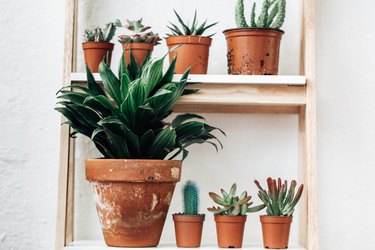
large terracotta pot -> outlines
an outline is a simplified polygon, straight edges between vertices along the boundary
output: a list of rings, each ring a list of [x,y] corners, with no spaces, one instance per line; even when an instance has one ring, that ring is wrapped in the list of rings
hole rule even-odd
[[[136,60],[138,66],[140,66],[148,53],[150,53],[153,51],[154,45],[153,43],[137,42],[133,42],[131,43],[123,43],[122,45],[124,53],[124,56],[126,60],[127,66],[130,62],[130,50],[131,50]]]
[[[246,215],[242,216],[228,216],[216,215],[214,216],[216,224],[217,238],[219,247],[224,248],[242,248],[243,239],[245,224],[247,217]]]
[[[91,183],[98,213],[105,241],[108,246],[125,247],[153,247],[158,245],[173,194],[176,182],[180,181],[181,165],[181,161],[161,160],[132,160],[110,159],[97,159],[93,160],[86,160],[86,177]]]
[[[83,48],[85,61],[89,68],[91,72],[98,72],[99,65],[102,60],[105,60],[106,64],[110,65],[111,61],[112,53],[114,47],[114,43],[104,42],[85,42],[81,44]]]
[[[198,36],[171,36],[166,39],[167,45],[170,50],[175,46],[182,45],[182,46],[171,52],[169,55],[170,63],[176,54],[178,57],[176,65],[175,74],[181,74],[185,72],[187,68],[191,67],[190,74],[206,74],[207,72],[209,53],[209,48],[211,44],[212,39],[208,37]]]
[[[230,29],[223,32],[225,34],[227,42],[227,54],[228,72],[229,74],[252,75],[277,75],[278,73],[279,54],[281,37],[285,33],[281,30],[267,29],[243,28],[237,29]]]
[[[290,229],[293,217],[291,216],[260,216],[260,220],[262,224],[263,242],[265,248],[275,248],[277,249],[288,248]]]
[[[177,214],[173,214],[173,218],[175,227],[176,245],[179,247],[200,247],[203,227],[203,223],[205,218],[205,214],[199,215],[189,215]]]

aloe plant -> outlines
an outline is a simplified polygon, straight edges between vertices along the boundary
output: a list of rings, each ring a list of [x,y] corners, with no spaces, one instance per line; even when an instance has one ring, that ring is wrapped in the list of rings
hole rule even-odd
[[[247,23],[244,13],[244,0],[237,0],[235,12],[235,17],[236,23],[238,28],[250,27],[255,28],[261,28],[280,29],[283,24],[285,19],[286,5],[286,0],[263,0],[262,8],[260,14],[256,21],[256,3],[254,2],[252,6],[250,21],[250,24]]]
[[[261,186],[257,180],[254,181],[259,190],[258,195],[259,197],[267,207],[266,212],[268,216],[292,216],[296,205],[300,199],[302,194],[304,185],[302,183],[295,194],[295,189],[298,183],[294,180],[291,181],[291,185],[288,191],[288,184],[286,180],[282,183],[281,179],[276,180],[269,177],[267,180],[268,191],[264,190]]]
[[[235,182],[231,187],[231,188],[228,194],[224,189],[221,189],[222,196],[220,196],[214,192],[210,192],[209,195],[214,202],[221,206],[207,208],[209,211],[215,214],[233,216],[246,215],[246,213],[251,213],[259,211],[266,207],[264,204],[256,206],[251,207],[254,202],[250,202],[252,197],[248,195],[246,191],[242,192],[241,196],[236,196],[237,186]]]
[[[137,42],[152,43],[155,45],[161,44],[158,42],[161,40],[158,35],[159,34],[155,34],[151,31],[148,31],[152,28],[149,26],[144,26],[142,23],[142,19],[136,20],[126,20],[127,24],[123,25],[120,20],[117,19],[116,21],[120,26],[125,28],[135,34],[129,35],[121,35],[118,37],[120,43],[128,43]]]
[[[92,74],[87,67],[87,87],[72,85],[61,89],[58,93],[58,105],[55,109],[64,115],[67,119],[66,124],[71,126],[75,133],[80,133],[90,138],[105,158],[134,159],[173,159],[182,152],[182,160],[188,155],[187,146],[198,143],[208,143],[212,145],[218,150],[218,145],[223,146],[212,132],[217,130],[224,134],[222,130],[202,122],[204,118],[195,114],[181,114],[170,122],[164,121],[172,112],[172,107],[182,95],[194,93],[198,90],[186,89],[189,68],[178,81],[172,80],[177,58],[173,59],[165,73],[163,75],[163,63],[165,56],[157,60],[146,59],[141,66],[137,67],[134,56],[127,68],[124,56],[120,64],[118,76],[113,73],[109,66],[102,62],[99,67],[99,72],[104,86],[97,84]]]
[[[183,215],[196,215],[198,214],[199,196],[197,184],[192,181],[187,181],[183,188],[183,195],[184,211]]]
[[[177,19],[180,24],[182,28],[181,29],[175,24],[169,21],[170,25],[171,26],[167,26],[171,32],[166,35],[169,36],[181,36],[185,35],[190,36],[202,36],[205,31],[210,28],[217,24],[219,22],[216,22],[211,24],[207,24],[207,20],[202,23],[202,24],[198,25],[197,16],[197,11],[195,11],[194,17],[191,25],[189,28],[188,22],[184,22],[178,13],[174,10],[175,16],[176,14]],[[215,33],[207,36],[208,37],[212,37]]]
[[[89,30],[91,29],[86,29],[84,33],[84,39],[85,41],[96,42],[110,42],[115,34],[116,28],[122,26],[116,20],[115,22],[107,23],[105,27],[105,28],[96,27],[96,28]]]

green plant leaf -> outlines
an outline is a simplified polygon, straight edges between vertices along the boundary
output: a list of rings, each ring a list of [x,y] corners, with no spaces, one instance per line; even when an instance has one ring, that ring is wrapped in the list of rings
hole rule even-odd
[[[101,62],[99,66],[99,73],[102,79],[103,84],[108,93],[113,99],[119,108],[121,104],[121,98],[120,83],[116,76],[113,73],[109,67],[109,66],[102,62]]]

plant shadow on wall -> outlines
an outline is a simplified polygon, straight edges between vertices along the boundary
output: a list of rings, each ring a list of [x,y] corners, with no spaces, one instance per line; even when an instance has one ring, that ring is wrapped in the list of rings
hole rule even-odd
[[[152,61],[148,55],[139,67],[131,52],[128,66],[123,55],[117,76],[113,73],[108,65],[101,61],[99,70],[103,85],[97,84],[90,70],[87,67],[87,86],[73,85],[61,89],[58,93],[58,105],[56,109],[68,119],[64,124],[69,125],[74,130],[73,134],[83,134],[91,139],[105,159],[86,160],[86,177],[92,184],[97,209],[106,243],[110,246],[145,247],[158,245],[176,182],[180,180],[181,161],[172,159],[181,154],[184,160],[188,155],[187,147],[193,144],[209,143],[217,149],[222,144],[213,133],[216,130],[225,135],[223,131],[202,121],[203,117],[195,114],[179,114],[170,124],[164,120],[172,113],[172,107],[181,96],[194,93],[198,89],[186,89],[189,69],[182,75],[180,80],[173,82],[173,78],[177,57],[173,59],[164,75],[163,72],[163,61],[166,56]]]

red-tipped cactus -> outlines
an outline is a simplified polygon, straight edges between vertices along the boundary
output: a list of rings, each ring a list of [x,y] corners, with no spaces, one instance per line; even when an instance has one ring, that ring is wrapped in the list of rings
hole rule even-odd
[[[300,199],[302,194],[304,185],[302,183],[295,194],[295,189],[298,183],[294,180],[291,181],[291,184],[288,191],[288,184],[286,180],[282,183],[281,179],[276,180],[269,177],[267,180],[268,192],[262,188],[257,180],[254,181],[259,190],[258,193],[259,197],[267,207],[266,212],[268,216],[291,216],[295,210],[296,205]]]

